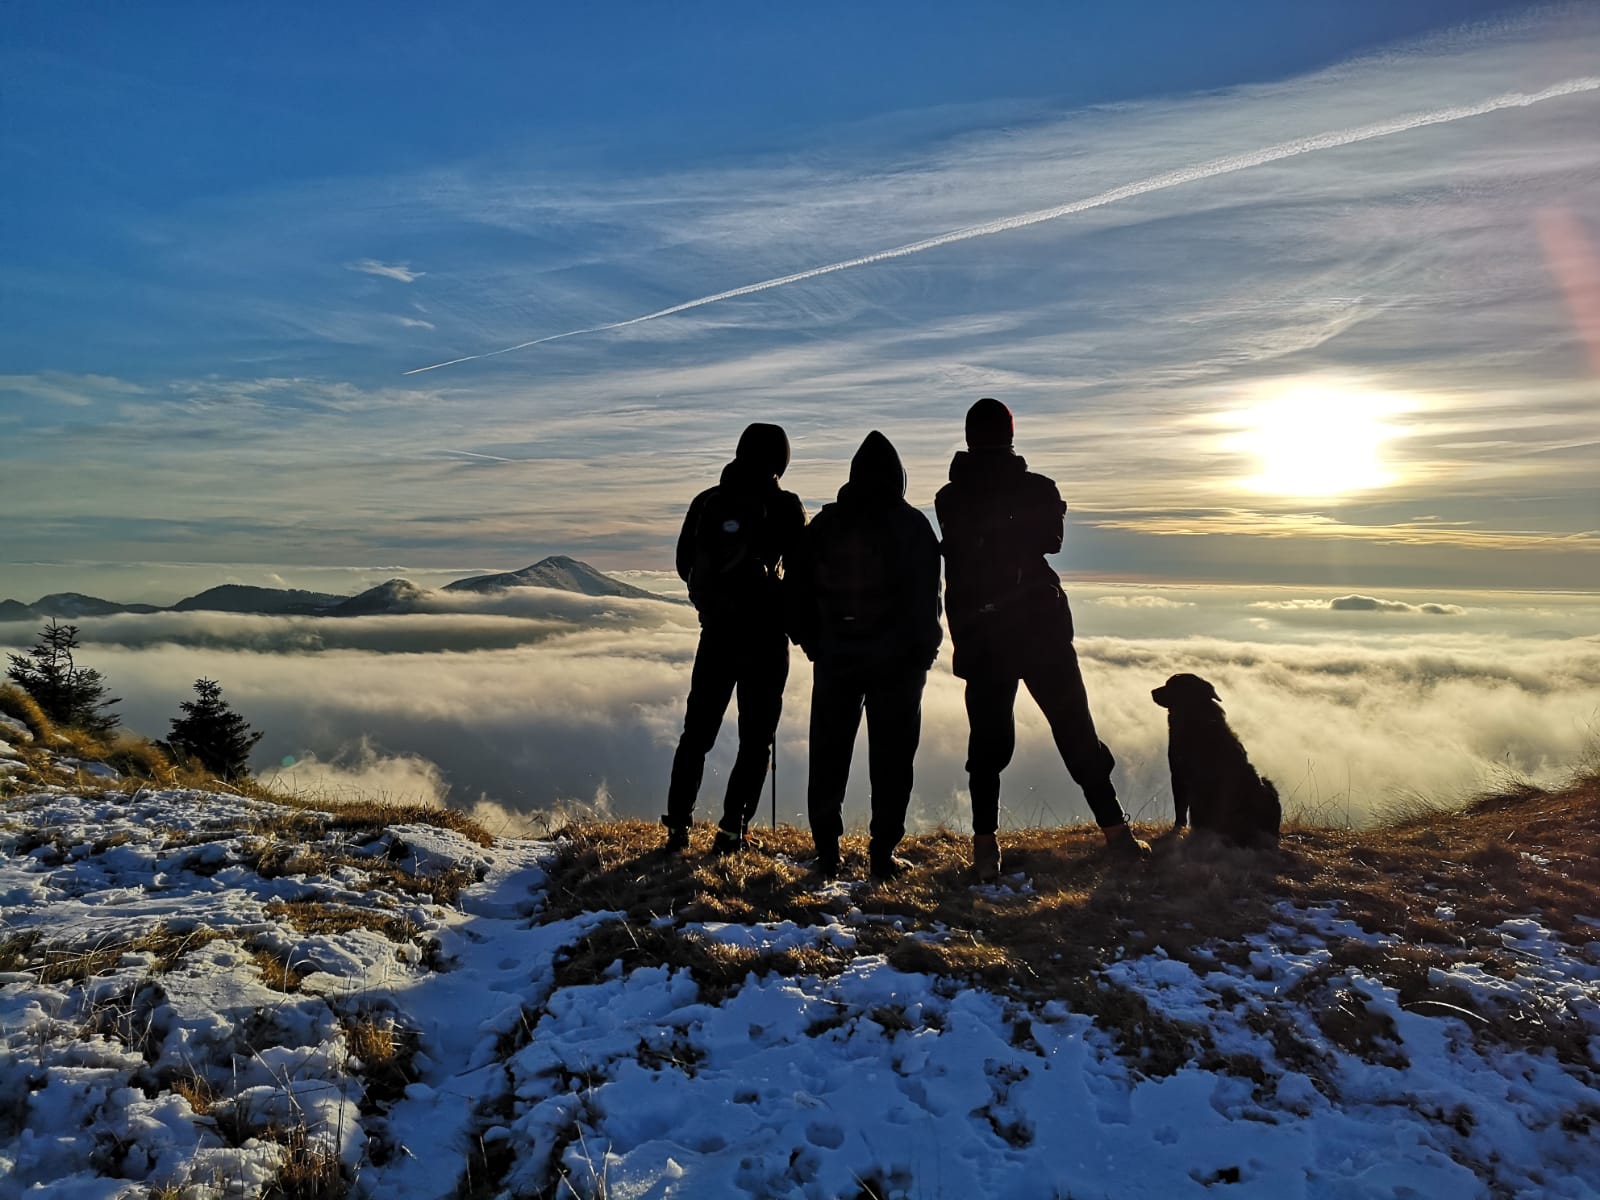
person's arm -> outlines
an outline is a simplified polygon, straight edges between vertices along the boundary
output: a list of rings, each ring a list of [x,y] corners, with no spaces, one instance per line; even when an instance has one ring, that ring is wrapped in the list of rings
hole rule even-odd
[[[924,655],[929,667],[935,661],[942,638],[940,586],[942,560],[939,541],[926,517],[916,509],[909,509],[908,529],[915,551],[911,568],[913,629],[917,631],[919,653]]]
[[[813,557],[811,543],[816,527],[815,523],[803,527],[784,558],[783,598],[786,629],[792,641],[801,647],[809,659],[814,658],[817,623]]]
[[[1030,538],[1036,551],[1042,555],[1058,553],[1062,548],[1064,539],[1065,517],[1067,506],[1054,482],[1043,476],[1032,476],[1037,481],[1028,499],[1027,518]]]
[[[784,492],[785,505],[779,529],[778,544],[779,559],[783,566],[783,573],[787,574],[790,557],[795,553],[804,538],[807,521],[807,514],[799,497],[792,493]]]
[[[702,492],[694,498],[686,514],[676,548],[676,569],[680,577],[685,583],[689,582],[695,556],[695,536],[706,493]]]

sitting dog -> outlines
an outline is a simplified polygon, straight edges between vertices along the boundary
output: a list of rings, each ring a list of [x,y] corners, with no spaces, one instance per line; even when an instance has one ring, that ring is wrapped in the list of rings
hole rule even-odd
[[[1195,831],[1207,830],[1239,846],[1274,847],[1278,842],[1282,811],[1275,786],[1256,772],[1241,743],[1228,724],[1213,685],[1197,675],[1184,673],[1171,676],[1166,684],[1151,691],[1154,702],[1168,710],[1169,756],[1177,829],[1192,821]]]

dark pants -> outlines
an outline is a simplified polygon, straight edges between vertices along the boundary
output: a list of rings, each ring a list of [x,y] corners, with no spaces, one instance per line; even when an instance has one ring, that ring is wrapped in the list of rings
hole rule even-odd
[[[781,630],[751,631],[711,627],[702,629],[691,679],[683,733],[673,761],[664,823],[671,827],[690,825],[704,770],[704,759],[714,745],[728,705],[737,689],[739,743],[736,758],[728,777],[721,828],[731,833],[741,833],[756,813],[769,763],[769,752],[781,714],[782,695],[788,672],[788,639]]]
[[[921,699],[928,670],[920,664],[886,666],[876,662],[853,660],[818,661],[815,667],[810,721],[810,765],[808,791],[808,818],[819,849],[835,846],[843,832],[842,810],[854,744],[864,709],[867,721],[871,798],[870,851],[874,861],[888,858],[901,840],[913,782],[913,763],[920,739]]]
[[[1024,662],[1019,662],[1013,670],[975,674],[967,680],[965,698],[970,728],[967,765],[975,835],[993,834],[997,828],[1001,773],[1013,756],[1015,744],[1014,706],[1020,678],[1042,710],[1068,772],[1082,790],[1098,824],[1103,827],[1126,822],[1110,777],[1115,758],[1097,736],[1075,651],[1069,639],[1048,639]]]

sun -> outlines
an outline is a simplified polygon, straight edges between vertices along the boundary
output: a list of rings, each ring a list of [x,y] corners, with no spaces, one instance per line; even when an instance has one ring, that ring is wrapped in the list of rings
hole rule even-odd
[[[1319,384],[1298,384],[1274,389],[1251,406],[1229,415],[1244,428],[1226,440],[1227,448],[1249,454],[1257,461],[1258,473],[1240,480],[1243,487],[1256,492],[1295,498],[1336,498],[1383,488],[1396,482],[1397,474],[1386,453],[1398,431],[1391,419],[1403,408],[1394,396],[1350,386]]]

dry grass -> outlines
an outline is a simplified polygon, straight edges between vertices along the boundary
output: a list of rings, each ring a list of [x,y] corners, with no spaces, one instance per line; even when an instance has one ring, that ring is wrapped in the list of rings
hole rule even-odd
[[[582,824],[562,831],[563,857],[551,873],[545,921],[595,909],[623,909],[631,923],[597,929],[561,968],[572,981],[596,977],[620,958],[625,968],[658,961],[686,967],[713,993],[737,986],[748,970],[784,969],[749,952],[705,945],[647,924],[664,913],[688,920],[817,922],[858,906],[858,953],[884,953],[900,968],[973,980],[1027,999],[1061,997],[1095,1016],[1157,1074],[1209,1045],[1206,1033],[1153,1015],[1140,997],[1095,983],[1095,971],[1122,955],[1161,950],[1172,957],[1209,965],[1210,953],[1242,960],[1245,938],[1266,933],[1282,900],[1306,907],[1332,904],[1367,931],[1393,935],[1402,945],[1377,951],[1354,939],[1333,946],[1333,964],[1306,988],[1324,987],[1330,1039],[1372,1042],[1379,1034],[1359,1029],[1362,1013],[1340,1028],[1339,972],[1358,969],[1396,987],[1402,1003],[1422,1011],[1474,1010],[1465,996],[1429,984],[1429,967],[1474,963],[1489,971],[1516,970],[1492,930],[1505,919],[1531,914],[1575,946],[1594,940],[1578,915],[1600,913],[1600,773],[1589,771],[1555,792],[1520,786],[1451,811],[1417,807],[1396,823],[1360,831],[1291,827],[1277,853],[1234,850],[1167,833],[1153,838],[1156,854],[1145,864],[1112,860],[1093,827],[1020,830],[1002,835],[1006,872],[1027,875],[1030,891],[971,887],[969,838],[944,831],[907,839],[899,851],[912,867],[902,879],[838,895],[807,869],[810,835],[794,828],[753,831],[754,850],[725,859],[709,858],[710,826],[695,829],[693,851],[675,859],[660,854],[661,829],[640,821]],[[1479,1036],[1547,1047],[1582,1061],[1581,1030],[1565,1013],[1479,1013]],[[865,876],[864,842],[846,838],[846,877]],[[1449,923],[1434,915],[1442,905],[1456,910]]]
[[[285,954],[267,947],[258,945],[251,949],[252,958],[256,965],[263,985],[272,990],[288,994],[298,991],[307,972],[301,971]]]
[[[344,1178],[334,1149],[321,1140],[312,1138],[304,1127],[287,1130],[272,1127],[257,1133],[264,1140],[276,1141],[284,1147],[284,1156],[277,1174],[261,1193],[262,1200],[340,1200],[349,1193],[349,1182]]]
[[[113,740],[103,760],[127,777],[165,784],[175,775],[173,765],[161,748],[149,740],[129,734],[122,734]]]
[[[12,934],[0,939],[0,972],[8,973],[25,970],[30,960],[30,952],[40,939],[40,934],[36,931],[29,931],[18,934]]]
[[[478,821],[464,812],[420,804],[396,803],[375,799],[328,799],[312,793],[283,793],[256,783],[257,797],[296,811],[294,815],[286,815],[283,819],[287,830],[300,821],[325,833],[331,830],[347,830],[371,832],[376,835],[396,824],[422,824],[453,831],[482,847],[493,846],[494,836]]]
[[[73,726],[57,726],[53,747],[59,753],[86,760],[103,761],[112,752],[113,744],[109,737]]]
[[[31,695],[13,683],[0,684],[0,712],[24,723],[38,742],[49,743],[55,734],[54,726]]]
[[[364,907],[315,901],[275,901],[267,904],[267,915],[285,920],[301,933],[337,935],[356,929],[370,929],[381,933],[393,942],[404,943],[413,940],[421,930],[410,919]]]
[[[368,890],[387,889],[424,897],[440,905],[454,905],[463,889],[475,883],[479,877],[471,868],[456,865],[434,873],[418,874],[393,861],[349,852],[337,844],[309,840],[322,828],[309,814],[294,814],[287,818],[272,816],[254,829],[254,835],[241,845],[239,860],[266,879],[288,876],[327,875],[347,866],[366,874]]]
[[[220,1098],[215,1088],[205,1076],[192,1071],[176,1077],[169,1082],[169,1090],[183,1097],[197,1116],[209,1116],[218,1103]]]
[[[625,971],[641,966],[666,966],[687,969],[700,986],[703,1001],[716,1003],[738,989],[751,972],[760,977],[772,972],[785,976],[801,974],[828,976],[837,974],[849,964],[850,952],[817,946],[768,953],[717,942],[664,927],[635,927],[624,921],[609,921],[586,934],[556,965],[556,987],[580,986],[597,982],[618,962]]]
[[[397,1025],[392,1014],[371,1012],[340,1017],[352,1063],[352,1070],[361,1076],[364,1087],[362,1111],[368,1113],[385,1109],[402,1095],[406,1087],[418,1078],[413,1061],[420,1047],[420,1037],[416,1030]]]
[[[8,969],[34,973],[41,984],[75,983],[116,970],[127,954],[151,954],[155,956],[148,968],[150,974],[160,974],[171,970],[190,951],[226,935],[204,926],[182,930],[161,924],[140,935],[123,940],[103,940],[93,943],[42,942],[36,933],[22,934],[0,943],[0,961],[13,964]]]

